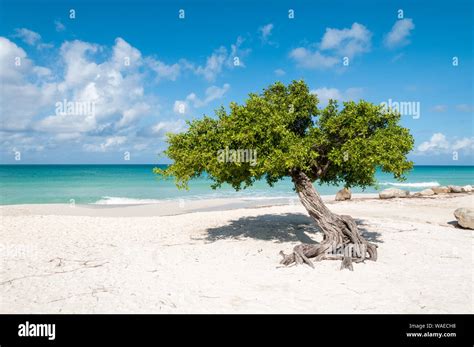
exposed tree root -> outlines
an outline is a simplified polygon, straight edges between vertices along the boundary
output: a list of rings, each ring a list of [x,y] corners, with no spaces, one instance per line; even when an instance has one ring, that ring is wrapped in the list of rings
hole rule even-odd
[[[287,266],[296,263],[297,265],[305,263],[314,269],[314,265],[311,259],[316,262],[324,260],[341,260],[341,270],[346,268],[352,271],[353,267],[352,263],[359,263],[367,260],[371,260],[375,261],[377,256],[377,246],[368,242],[360,244],[353,244],[349,243],[342,246],[332,246],[324,243],[316,245],[310,244],[302,244],[295,246],[292,253],[286,254],[282,251],[279,252],[283,259],[279,262]]]

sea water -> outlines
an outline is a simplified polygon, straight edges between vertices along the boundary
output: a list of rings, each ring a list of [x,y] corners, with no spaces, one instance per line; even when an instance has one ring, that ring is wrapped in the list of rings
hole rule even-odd
[[[0,165],[0,204],[23,204],[68,203],[72,201],[79,204],[134,204],[157,203],[169,200],[181,199],[241,198],[257,200],[261,199],[288,198],[296,197],[291,180],[286,178],[276,183],[274,187],[269,187],[264,180],[255,183],[253,187],[236,192],[228,184],[217,190],[210,189],[211,180],[205,176],[190,181],[189,191],[177,189],[172,178],[165,179],[153,173],[153,167],[165,168],[167,165]],[[412,191],[419,191],[428,187],[440,185],[459,185],[474,184],[474,166],[416,166],[408,173],[406,182],[398,182],[389,174],[377,171],[376,176],[378,187],[370,187],[364,191],[359,188],[352,188],[353,193],[373,193],[388,188],[395,187]],[[319,185],[316,182],[315,186],[322,196],[334,194],[342,187],[326,185]]]

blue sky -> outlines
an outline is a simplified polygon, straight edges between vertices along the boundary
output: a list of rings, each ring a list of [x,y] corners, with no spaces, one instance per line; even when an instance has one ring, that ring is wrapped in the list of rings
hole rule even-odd
[[[12,1],[0,0],[0,69],[1,87],[0,163],[148,163],[167,162],[157,154],[165,149],[164,133],[185,130],[185,120],[200,117],[231,101],[243,102],[249,92],[256,92],[278,80],[288,83],[295,79],[304,79],[324,104],[327,99],[352,100],[364,99],[378,104],[391,101],[413,106],[404,112],[401,123],[410,129],[416,140],[416,146],[410,157],[417,164],[450,165],[472,165],[474,161],[473,113],[473,1],[260,1],[256,4],[250,1]],[[179,9],[184,9],[185,19],[179,19]],[[294,10],[294,18],[289,18],[289,9]],[[453,66],[453,57],[457,57],[458,65]],[[58,111],[58,103],[66,108]],[[76,18],[70,18],[72,8]]]

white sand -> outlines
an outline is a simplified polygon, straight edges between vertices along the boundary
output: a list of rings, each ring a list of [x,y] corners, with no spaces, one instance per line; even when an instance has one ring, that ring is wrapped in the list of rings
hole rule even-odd
[[[315,270],[307,266],[279,267],[279,250],[290,251],[297,243],[322,240],[301,204],[291,205],[189,213],[171,216],[153,216],[154,206],[114,207],[96,209],[78,206],[72,209],[66,205],[26,205],[1,207],[0,256],[0,313],[284,313],[473,313],[473,231],[455,228],[453,212],[457,207],[473,207],[473,196],[462,195],[455,197],[383,200],[368,199],[328,204],[337,213],[349,214],[358,219],[365,236],[378,244],[379,261],[354,265],[354,272],[339,270],[340,261],[326,261],[315,264]]]

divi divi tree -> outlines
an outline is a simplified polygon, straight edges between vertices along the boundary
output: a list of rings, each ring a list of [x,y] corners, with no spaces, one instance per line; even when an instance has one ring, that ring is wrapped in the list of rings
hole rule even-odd
[[[281,252],[283,264],[304,263],[313,266],[312,260],[342,259],[342,267],[352,268],[352,262],[377,259],[377,247],[362,236],[352,216],[335,214],[327,208],[313,185],[314,182],[364,188],[376,184],[375,175],[377,169],[391,173],[398,180],[404,180],[403,174],[413,166],[406,156],[414,146],[413,138],[407,129],[399,125],[400,114],[365,101],[345,102],[340,106],[332,99],[324,109],[318,109],[318,97],[310,92],[304,81],[293,81],[288,87],[279,82],[269,86],[260,94],[251,93],[243,105],[231,102],[228,110],[222,107],[216,110],[213,117],[208,116],[189,122],[187,131],[177,134],[168,134],[168,148],[165,153],[173,162],[167,169],[154,169],[157,174],[174,177],[179,188],[187,188],[188,181],[205,173],[213,181],[212,188],[216,189],[226,182],[236,190],[247,188],[256,181],[264,179],[270,186],[285,177],[290,177],[303,206],[324,235],[322,242],[315,244],[298,244],[289,255]],[[247,160],[250,153],[254,154],[254,160]]]

